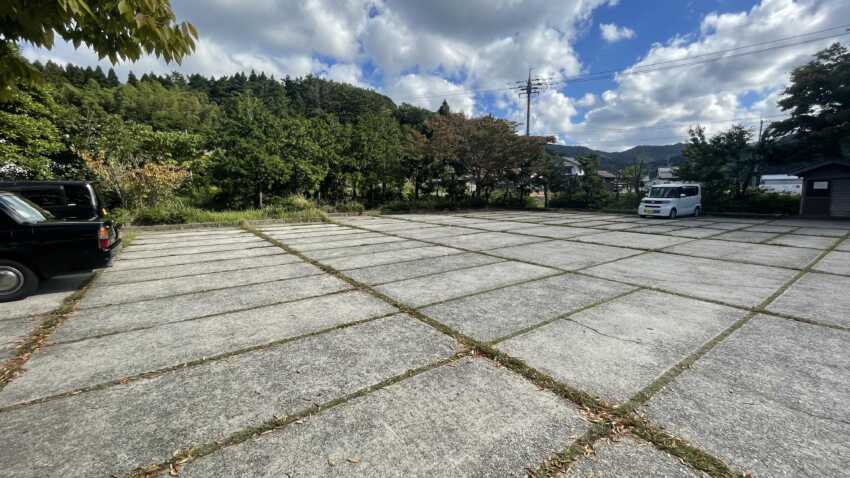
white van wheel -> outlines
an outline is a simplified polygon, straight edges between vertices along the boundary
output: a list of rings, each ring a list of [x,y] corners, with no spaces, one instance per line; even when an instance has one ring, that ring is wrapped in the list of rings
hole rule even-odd
[[[697,217],[701,216],[701,209],[699,206],[695,208],[694,212],[694,216]]]
[[[669,217],[671,219],[675,219],[677,216],[677,212],[676,208],[674,208],[670,210]]]

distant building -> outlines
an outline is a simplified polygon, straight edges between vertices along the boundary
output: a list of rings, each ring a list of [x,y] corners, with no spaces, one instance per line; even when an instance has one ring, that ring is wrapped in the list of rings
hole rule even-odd
[[[761,190],[768,192],[792,194],[793,195],[800,195],[802,190],[802,181],[801,177],[784,174],[767,174],[761,176],[758,187]]]
[[[656,177],[656,182],[667,182],[676,181],[680,179],[678,175],[678,168],[672,167],[658,167]]]
[[[790,172],[788,174],[802,177],[803,181],[800,214],[804,216],[837,217],[850,218],[850,161],[833,160],[819,163]]]
[[[597,175],[601,178],[603,182],[609,190],[615,191],[621,186],[617,182],[617,176],[609,171],[601,169],[597,171]]]
[[[585,173],[579,161],[572,157],[561,156],[560,158],[564,163],[565,168],[569,176],[584,176]]]

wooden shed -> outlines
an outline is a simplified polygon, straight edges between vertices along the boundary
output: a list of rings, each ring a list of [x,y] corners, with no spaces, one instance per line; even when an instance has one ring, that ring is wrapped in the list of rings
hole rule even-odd
[[[803,178],[800,212],[801,216],[820,217],[850,217],[850,162],[841,160],[833,160],[815,164],[789,173]]]

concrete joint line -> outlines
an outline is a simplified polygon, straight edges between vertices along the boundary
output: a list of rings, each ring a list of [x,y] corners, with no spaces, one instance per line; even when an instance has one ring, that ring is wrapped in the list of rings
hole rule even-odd
[[[240,285],[197,290],[170,295],[136,300],[98,305],[83,308],[80,310],[94,310],[109,307],[133,304],[184,296],[201,293],[220,291],[242,287],[258,285],[302,279],[308,277],[313,277],[321,275],[321,272],[315,272],[304,275],[282,279],[270,280]]]
[[[250,307],[248,307],[220,312],[161,323],[100,334],[93,335],[69,340],[46,343],[43,347],[53,347],[59,345],[63,345],[122,334],[144,330],[152,329],[173,324],[188,322],[213,318],[221,316],[266,308],[274,307],[285,304],[296,303],[302,301],[327,297],[352,292],[352,287],[340,290],[331,292],[325,294],[315,295]]]
[[[166,461],[141,467],[127,475],[127,478],[144,478],[158,476],[160,472],[168,470],[175,470],[179,472],[180,467],[188,464],[197,459],[214,453],[222,449],[240,444],[252,438],[281,429],[294,423],[301,423],[306,419],[343,405],[354,399],[367,395],[407,379],[451,363],[466,355],[461,353],[418,368],[413,369],[322,404],[315,404],[291,415],[275,417],[258,425],[235,432],[222,439],[179,449]]]
[[[70,315],[77,307],[80,301],[101,272],[96,272],[83,283],[79,289],[68,297],[64,299],[62,305],[50,312],[40,315],[39,325],[21,345],[16,348],[15,354],[0,366],[0,392],[15,377],[25,371],[24,366],[34,352],[39,349],[47,339]]]
[[[0,414],[25,407],[78,395],[82,393],[89,393],[146,379],[153,378],[178,370],[200,366],[205,364],[224,360],[236,356],[272,348],[307,338],[368,323],[398,314],[396,311],[361,320],[350,322],[292,337],[282,339],[198,359],[184,362],[174,365],[140,373],[114,380],[70,390],[64,392],[6,406],[0,408]]]

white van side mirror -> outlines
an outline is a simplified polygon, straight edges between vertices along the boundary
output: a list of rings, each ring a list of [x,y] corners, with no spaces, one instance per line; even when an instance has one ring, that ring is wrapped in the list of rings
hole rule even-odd
[[[683,198],[687,197],[686,194],[683,193],[678,197]]]

